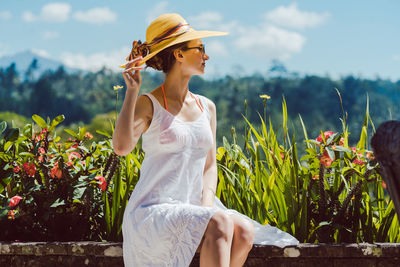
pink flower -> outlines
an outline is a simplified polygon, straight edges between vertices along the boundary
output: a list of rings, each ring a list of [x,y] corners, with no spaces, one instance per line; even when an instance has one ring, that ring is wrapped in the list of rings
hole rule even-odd
[[[21,169],[20,168],[19,166],[15,166],[13,170],[14,173],[19,173]]]
[[[35,175],[36,171],[36,165],[33,163],[29,163],[27,162],[23,164],[23,167],[25,171],[28,175],[29,176],[33,177]]]
[[[104,191],[105,191],[107,187],[107,183],[104,177],[102,176],[97,176],[96,175],[95,180],[98,180],[99,182],[99,186],[103,192]]]
[[[357,148],[355,147],[350,147],[351,151],[352,149],[353,154],[357,154],[356,153]]]
[[[51,177],[54,178],[61,178],[62,176],[62,169],[58,168],[58,161],[55,166],[51,169]]]
[[[43,162],[44,158],[43,160],[43,156],[39,156],[38,159],[39,162]]]
[[[72,166],[73,164],[73,162],[72,161],[68,161],[67,164],[67,166]]]
[[[327,140],[330,136],[334,134],[332,131],[325,131],[324,134],[324,139]],[[316,138],[316,142],[317,141],[320,143],[324,142],[323,141],[322,134],[320,136]]]
[[[312,179],[315,180],[319,179],[319,175],[317,174],[313,176]]]
[[[81,155],[77,152],[71,152],[68,156],[68,157],[70,161],[76,158],[81,158]]]
[[[38,149],[38,151],[40,154],[44,154],[45,153],[45,149],[41,147],[41,148]]]
[[[354,162],[353,163],[357,165],[363,165],[366,163],[361,159],[356,159],[352,161]]]
[[[331,159],[327,151],[325,150],[324,149],[324,153],[320,160],[320,163],[327,167],[331,165],[334,159]]]
[[[339,146],[343,146],[345,141],[345,140],[342,136],[339,141]]]
[[[22,198],[23,197],[18,196],[17,194],[16,196],[12,197],[10,201],[9,206],[10,208],[15,206],[19,203]]]
[[[383,189],[387,189],[387,187],[386,183],[382,180],[382,185]]]
[[[85,134],[85,138],[89,140],[90,140],[94,137],[93,136],[90,132],[86,132]]]

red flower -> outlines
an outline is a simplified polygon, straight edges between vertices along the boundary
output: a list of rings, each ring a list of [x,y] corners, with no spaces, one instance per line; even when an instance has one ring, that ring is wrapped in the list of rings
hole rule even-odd
[[[75,144],[71,145],[71,148],[76,148],[80,145],[76,142]]]
[[[96,175],[95,180],[98,180],[99,182],[99,186],[103,192],[104,191],[105,191],[107,187],[107,183],[104,177],[102,176],[97,176]]]
[[[41,147],[41,148],[38,149],[38,151],[40,154],[44,154],[45,153],[45,149]]]
[[[320,163],[327,167],[331,165],[334,159],[331,159],[327,151],[325,150],[324,149],[324,153],[320,160]]]
[[[23,164],[23,167],[25,171],[29,176],[33,177],[35,175],[36,171],[36,165],[33,163],[29,163],[27,162]]]
[[[367,158],[371,160],[375,159],[374,154],[373,156],[373,152],[367,152],[366,155]]]
[[[15,218],[15,210],[9,210],[8,215],[8,219],[10,220],[14,220]]]
[[[16,196],[12,197],[10,201],[9,206],[10,208],[15,206],[19,203],[22,198],[23,197],[18,196],[17,194]]]
[[[42,128],[41,134],[46,134],[48,130],[46,129],[48,128],[44,128],[43,130]]]
[[[14,174],[15,173],[21,172],[19,171],[21,170],[19,166],[15,166],[13,170]]]
[[[366,163],[361,159],[356,159],[352,161],[354,162],[353,163],[357,165],[363,165]]]
[[[58,168],[58,163],[56,163],[56,164],[51,170],[51,177],[53,178],[58,177],[56,178],[61,178],[62,176],[62,169]]]
[[[39,162],[43,162],[43,156],[39,156],[38,159]]]
[[[325,131],[324,134],[324,139],[327,140],[330,136],[334,134],[332,131]],[[316,138],[316,142],[317,141],[320,143],[324,142],[323,141],[322,134],[320,136]]]
[[[67,166],[72,166],[73,164],[73,162],[72,161],[68,161],[67,164]]]
[[[357,154],[356,153],[357,148],[355,147],[350,147],[350,148],[353,152],[353,154]]]
[[[319,175],[317,174],[313,176],[312,179],[315,180],[319,179]]]
[[[383,189],[387,189],[387,187],[386,183],[382,180],[382,185]]]

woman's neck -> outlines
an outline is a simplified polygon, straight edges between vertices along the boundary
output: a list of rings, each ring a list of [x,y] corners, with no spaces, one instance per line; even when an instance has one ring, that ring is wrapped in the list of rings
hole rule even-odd
[[[168,98],[173,98],[178,100],[183,103],[188,92],[188,86],[191,76],[192,75],[184,75],[177,69],[173,69],[169,72],[167,73],[166,78],[164,84],[165,93]]]

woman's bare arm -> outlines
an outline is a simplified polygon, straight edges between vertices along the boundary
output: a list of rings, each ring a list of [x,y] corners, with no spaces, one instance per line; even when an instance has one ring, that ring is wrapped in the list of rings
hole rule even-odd
[[[201,206],[207,206],[211,207],[214,205],[214,201],[216,190],[217,183],[218,179],[218,173],[216,161],[216,109],[215,105],[212,101],[208,101],[209,110],[211,117],[210,124],[213,136],[213,146],[209,151],[207,155],[204,171],[203,178],[202,202]]]
[[[146,97],[138,97],[141,84],[141,80],[140,67],[137,67],[137,61],[127,64],[126,69],[123,73],[123,77],[127,87],[125,98],[123,105],[117,120],[113,136],[113,146],[114,152],[118,155],[126,155],[130,153],[136,145],[138,140],[143,132],[147,130],[152,118],[152,105],[150,100]],[[134,74],[131,73],[131,70],[135,70]]]

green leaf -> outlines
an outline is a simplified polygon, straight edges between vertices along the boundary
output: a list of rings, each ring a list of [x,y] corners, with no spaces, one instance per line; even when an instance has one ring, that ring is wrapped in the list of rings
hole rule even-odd
[[[341,146],[335,146],[335,149],[332,150],[336,151],[340,151],[349,153],[353,153],[351,152],[353,151],[345,147]]]
[[[96,134],[97,133],[101,135],[105,136],[109,138],[111,138],[111,135],[107,133],[104,131],[100,130],[96,130]]]
[[[8,141],[16,141],[18,139],[19,135],[19,129],[17,128],[12,128],[8,130],[5,135],[4,139]]]
[[[49,130],[50,131],[54,130],[57,125],[61,123],[65,119],[64,115],[60,115],[58,116],[52,120]]]
[[[9,148],[13,145],[13,142],[9,141],[5,143],[4,147],[4,151],[7,152],[8,152]]]
[[[65,205],[65,201],[59,198],[55,200],[55,201],[50,207],[54,208],[62,205]]]
[[[78,200],[80,201],[85,192],[86,188],[87,187],[78,187],[74,189],[73,194],[73,198],[74,200]]]
[[[0,134],[1,134],[5,131],[7,127],[7,123],[4,121],[3,120],[0,124]]]
[[[68,129],[64,129],[65,133],[66,132],[75,138],[78,139],[78,135],[74,132],[73,131]]]
[[[43,129],[47,127],[47,125],[44,119],[38,115],[36,114],[35,113],[32,117],[33,120]]]

